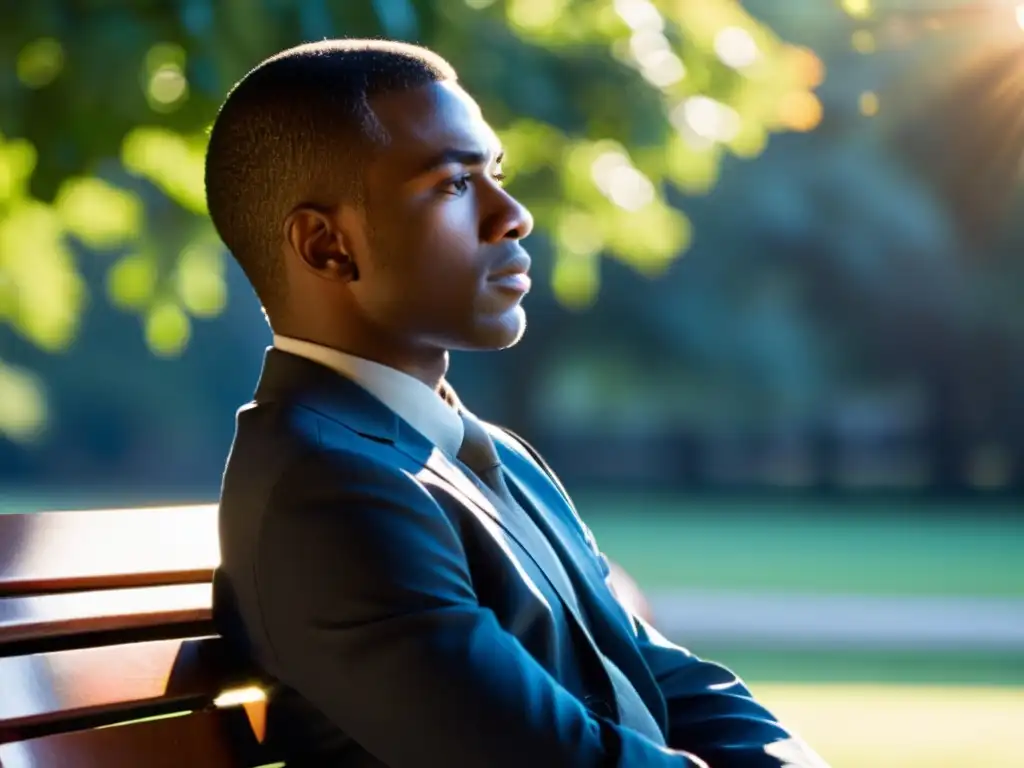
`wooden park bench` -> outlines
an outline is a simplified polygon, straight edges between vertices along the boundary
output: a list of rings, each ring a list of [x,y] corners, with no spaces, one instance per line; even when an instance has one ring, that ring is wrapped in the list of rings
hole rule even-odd
[[[275,759],[262,748],[265,700],[256,676],[233,661],[215,634],[211,619],[212,575],[219,558],[215,505],[185,507],[0,515],[0,767],[5,768],[108,768],[115,766],[159,768],[214,768],[273,764]]]
[[[212,576],[219,559],[216,505],[0,515],[0,768],[246,768],[284,764],[264,747],[266,696],[255,673],[234,660],[214,631],[211,614]],[[643,600],[632,581],[616,570],[628,599]]]

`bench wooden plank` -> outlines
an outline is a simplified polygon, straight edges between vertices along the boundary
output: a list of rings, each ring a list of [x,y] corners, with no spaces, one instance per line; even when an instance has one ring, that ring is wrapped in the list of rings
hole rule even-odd
[[[212,621],[211,612],[212,586],[207,583],[164,586],[0,598],[0,656],[5,645],[49,638],[79,636],[122,630],[165,627],[170,631],[179,626]]]
[[[59,734],[15,743],[0,744],[0,767],[7,768],[110,768],[117,766],[136,766],[148,768],[243,768],[268,761],[245,757],[247,750],[240,749],[239,739],[245,738],[238,711],[210,710],[145,722]]]
[[[224,691],[259,684],[225,653],[218,637],[146,642],[14,657],[0,658],[0,678],[3,682],[3,693],[0,697],[0,743],[22,740],[69,729],[68,723],[85,722],[95,725],[165,712],[198,709],[207,706]]]
[[[48,512],[19,515],[0,515],[0,597],[23,594],[188,583],[209,582],[220,558],[216,504],[153,508]]]

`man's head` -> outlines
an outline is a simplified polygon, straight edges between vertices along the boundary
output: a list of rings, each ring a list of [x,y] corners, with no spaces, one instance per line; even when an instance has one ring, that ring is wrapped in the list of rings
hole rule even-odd
[[[529,259],[517,242],[533,229],[530,214],[501,188],[501,148],[474,101],[457,85],[455,73],[445,61],[425,49],[400,43],[342,40],[298,46],[266,60],[242,79],[229,94],[213,126],[206,164],[207,199],[213,223],[247,275],[276,329],[380,358],[440,349],[495,349],[513,344],[523,332],[522,296]]]

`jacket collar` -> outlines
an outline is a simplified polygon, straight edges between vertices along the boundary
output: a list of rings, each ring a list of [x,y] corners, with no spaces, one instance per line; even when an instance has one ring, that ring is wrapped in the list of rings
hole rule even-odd
[[[322,364],[275,348],[267,348],[259,382],[255,394],[255,403],[287,402],[306,407],[362,436],[375,441],[399,446],[425,460],[434,446],[426,438],[366,389]]]

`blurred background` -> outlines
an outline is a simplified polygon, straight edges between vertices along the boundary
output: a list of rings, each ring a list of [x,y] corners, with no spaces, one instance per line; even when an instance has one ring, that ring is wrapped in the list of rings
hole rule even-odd
[[[539,227],[528,243],[537,267],[526,339],[509,352],[455,357],[451,379],[470,407],[533,441],[561,475],[601,544],[646,589],[663,632],[700,654],[729,663],[836,767],[1024,766],[1024,323],[1024,223],[1018,183],[1024,149],[1024,6],[999,0],[542,0],[0,0],[0,512],[215,501],[237,409],[251,397],[270,334],[254,298],[205,216],[202,167],[207,130],[229,86],[267,55],[302,41],[338,36],[385,36],[427,44],[451,60],[505,142],[511,191],[531,207]]]

